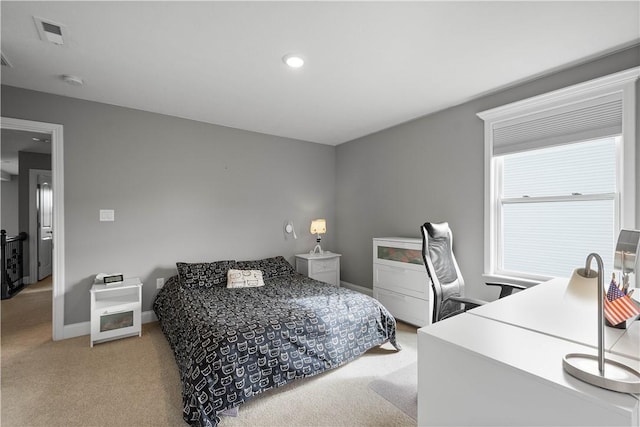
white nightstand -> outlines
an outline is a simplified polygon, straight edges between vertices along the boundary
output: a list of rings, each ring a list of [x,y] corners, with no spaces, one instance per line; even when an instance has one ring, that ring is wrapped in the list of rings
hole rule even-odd
[[[97,343],[135,335],[141,336],[141,304],[142,284],[138,278],[128,278],[119,284],[105,285],[95,284],[91,289],[91,347]]]
[[[296,271],[309,277],[316,280],[328,283],[336,287],[340,287],[340,260],[341,254],[338,254],[325,251],[322,255],[318,254],[296,254]]]

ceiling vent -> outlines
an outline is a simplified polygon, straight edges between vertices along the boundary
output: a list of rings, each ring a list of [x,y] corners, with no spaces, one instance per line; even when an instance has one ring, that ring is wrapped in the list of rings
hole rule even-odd
[[[8,61],[4,54],[0,52],[0,62],[2,67],[12,67],[11,63]]]
[[[66,31],[64,26],[58,23],[38,17],[34,16],[34,20],[37,28],[40,39],[44,41],[52,43],[58,45],[64,45],[64,38]]]

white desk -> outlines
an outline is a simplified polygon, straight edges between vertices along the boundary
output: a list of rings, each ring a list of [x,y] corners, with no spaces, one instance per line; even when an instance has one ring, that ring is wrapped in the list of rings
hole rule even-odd
[[[611,354],[627,356],[636,360],[640,360],[640,321],[634,321],[627,329],[627,330],[614,344],[610,350]]]
[[[590,385],[567,374],[562,367],[562,357],[571,352],[595,354],[596,319],[579,307],[562,303],[562,296],[567,280],[549,282],[427,327],[418,330],[418,425],[562,425],[585,426],[591,425],[610,426],[617,425],[638,426],[640,418],[640,396],[613,392]],[[640,346],[640,330],[637,321],[627,331],[607,328],[607,358],[617,360],[640,371],[638,352]],[[575,320],[580,315],[588,318]]]
[[[573,298],[566,298],[565,295],[568,279],[556,279],[537,285],[526,290],[469,311],[468,313],[520,327],[559,338],[597,348],[598,323],[597,318],[597,304],[594,300],[593,305],[582,303]],[[626,330],[605,327],[605,347],[608,351],[620,338]]]

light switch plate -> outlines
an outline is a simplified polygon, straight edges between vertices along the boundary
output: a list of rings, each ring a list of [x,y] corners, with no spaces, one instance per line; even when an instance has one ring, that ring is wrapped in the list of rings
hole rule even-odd
[[[115,211],[113,210],[102,209],[99,211],[99,215],[100,221],[114,221],[115,219]]]

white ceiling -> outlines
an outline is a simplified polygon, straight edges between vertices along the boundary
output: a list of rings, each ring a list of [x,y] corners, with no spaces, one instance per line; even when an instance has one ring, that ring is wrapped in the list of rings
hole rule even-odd
[[[468,100],[475,97],[637,42],[640,37],[640,1],[432,2],[72,2],[1,2],[1,49],[14,67],[2,67],[2,84],[139,109],[248,130],[331,145],[339,144]],[[40,40],[32,16],[49,19],[65,25],[68,35],[65,46],[57,46]],[[290,52],[300,53],[307,60],[304,68],[296,70],[287,68],[280,58]],[[86,83],[80,88],[62,82],[62,73],[80,76]]]

